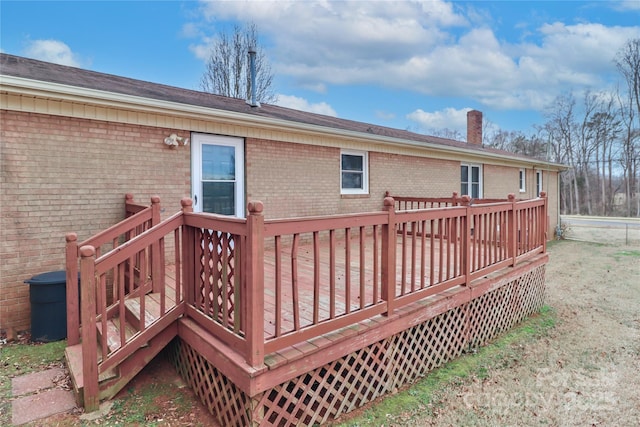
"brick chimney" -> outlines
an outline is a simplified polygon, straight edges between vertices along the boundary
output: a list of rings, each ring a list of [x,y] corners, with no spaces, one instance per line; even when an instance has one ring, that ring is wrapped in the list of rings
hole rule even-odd
[[[472,144],[478,145],[482,145],[483,140],[482,131],[483,120],[482,117],[482,112],[477,110],[472,110],[467,113],[467,143]]]

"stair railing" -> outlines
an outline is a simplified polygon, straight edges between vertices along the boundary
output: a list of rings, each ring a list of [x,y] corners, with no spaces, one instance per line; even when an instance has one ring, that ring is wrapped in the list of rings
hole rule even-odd
[[[79,303],[78,264],[81,257],[80,249],[84,246],[90,246],[94,248],[96,257],[109,252],[160,222],[160,200],[158,196],[151,197],[151,206],[146,206],[135,203],[131,194],[125,194],[125,219],[117,224],[81,242],[78,242],[76,233],[67,233],[66,238],[66,289],[67,311],[67,344],[71,346],[80,343],[80,332],[81,320]]]

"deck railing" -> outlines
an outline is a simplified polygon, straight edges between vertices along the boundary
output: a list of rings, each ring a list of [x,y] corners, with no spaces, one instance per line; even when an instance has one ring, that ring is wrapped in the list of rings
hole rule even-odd
[[[117,366],[169,326],[184,312],[182,279],[184,274],[182,253],[184,241],[183,211],[163,221],[159,221],[159,200],[154,197],[150,209],[141,209],[117,225],[85,242],[76,250],[80,257],[80,291],[81,335],[83,354],[83,378],[85,409],[90,410],[97,407],[99,377]],[[93,244],[101,246],[104,241],[114,241],[109,251],[100,253]],[[169,270],[172,276],[172,293],[168,293],[166,283]],[[67,237],[67,242],[73,245],[75,241]],[[147,304],[149,295],[153,304]]]
[[[453,192],[451,197],[439,197],[435,198],[429,197],[407,196],[402,196],[392,195],[388,190],[384,197],[392,197],[395,202],[396,210],[402,211],[405,210],[428,209],[433,208],[461,206],[463,203],[463,196],[459,196],[457,192]],[[505,202],[506,199],[477,198],[469,200],[472,205]]]
[[[270,247],[264,261],[270,268],[264,270],[269,273],[264,279],[265,305],[271,306],[265,312],[272,316],[266,321],[265,352],[269,353],[367,319],[386,311],[387,287],[382,284],[389,281],[382,258],[390,255],[384,252],[388,237],[389,212],[264,221],[264,243]],[[299,283],[310,278],[312,291],[305,293]]]
[[[125,194],[125,220],[81,242],[77,242],[77,233],[67,233],[66,238],[66,288],[67,310],[67,337],[68,345],[74,345],[79,343],[80,317],[78,275],[79,261],[81,257],[80,248],[84,246],[92,246],[97,257],[104,253],[112,251],[141,233],[160,223],[160,199],[156,197],[151,197],[151,204],[147,206],[135,203],[132,194]],[[109,296],[109,300],[118,300],[117,288],[111,289],[114,294]],[[140,259],[133,264],[139,272]],[[132,288],[137,286],[132,275]]]
[[[398,211],[395,199],[386,197],[382,212],[276,220],[264,220],[262,202],[249,203],[247,219],[193,213],[190,199],[182,200],[182,211],[98,256],[95,246],[114,239],[115,230],[131,229],[133,224],[119,225],[100,239],[89,239],[77,250],[81,257],[83,343],[99,342],[96,330],[106,331],[109,321],[118,322],[124,331],[124,295],[140,309],[138,331],[130,337],[123,331],[116,343],[107,342],[102,332],[99,358],[96,348],[85,354],[85,388],[89,377],[97,389],[97,375],[115,366],[166,325],[167,299],[165,288],[167,265],[174,264],[175,295],[171,296],[174,316],[185,315],[243,356],[249,365],[257,367],[264,363],[264,356],[379,315],[391,315],[401,307],[456,286],[465,285],[500,268],[512,266],[545,251],[546,197],[517,202],[512,194],[506,202],[472,205],[468,197],[461,198],[460,206]],[[159,318],[152,325],[145,320],[145,293],[152,289],[160,294]],[[133,275],[136,267],[141,281],[133,291],[127,291],[125,277]],[[106,297],[109,284],[113,286],[113,303]]]

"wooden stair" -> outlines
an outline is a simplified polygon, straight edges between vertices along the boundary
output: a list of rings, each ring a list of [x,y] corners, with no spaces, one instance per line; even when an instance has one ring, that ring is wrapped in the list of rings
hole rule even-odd
[[[112,398],[123,388],[177,335],[177,322],[166,319],[169,323],[163,329],[147,342],[141,344],[127,357],[118,365],[99,375],[99,400],[107,400]],[[69,369],[77,404],[84,407],[83,349],[83,343],[65,348],[65,358]],[[136,297],[125,300],[125,335],[127,342],[138,334],[139,329],[135,326],[140,324],[140,299]],[[151,293],[145,296],[145,329],[160,319],[160,295]],[[120,349],[120,317],[113,317],[106,322],[106,340],[110,353]],[[178,318],[181,314],[173,301],[168,298],[166,299],[167,309],[164,317]],[[97,343],[98,363],[102,362],[102,352],[101,345],[103,332],[102,323],[98,321],[96,325],[97,331]]]

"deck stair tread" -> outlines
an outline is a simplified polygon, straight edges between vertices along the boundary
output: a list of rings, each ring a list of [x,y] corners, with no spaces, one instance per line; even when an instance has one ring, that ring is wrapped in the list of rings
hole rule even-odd
[[[120,330],[120,317],[115,317],[106,321],[107,338],[107,344],[110,352],[113,352],[121,347]],[[137,332],[137,329],[125,320],[124,325],[126,342]],[[98,322],[96,325],[98,330],[98,340],[100,340],[103,333],[102,328],[102,322]]]
[[[65,356],[74,386],[75,390],[80,390],[84,387],[83,372],[83,357],[82,344],[76,344],[76,345],[65,347]],[[99,382],[103,382],[118,377],[118,368],[114,367],[99,375]],[[100,351],[97,353],[100,355]]]
[[[65,348],[65,357],[75,393],[82,398],[84,388],[83,367],[83,354],[82,343]],[[138,335],[141,315],[140,296],[125,298],[125,317],[124,325],[126,342]],[[160,302],[162,297],[161,293],[149,293],[144,296],[145,319],[145,329],[160,319],[161,307]],[[121,322],[120,316],[114,316],[106,321],[106,335],[109,354],[121,348],[120,332]],[[99,384],[112,384],[120,378],[120,369],[119,365],[99,374]],[[102,362],[102,352],[101,347],[103,332],[103,323],[99,320],[96,324],[97,334],[97,347],[98,363]],[[165,296],[165,312],[176,304],[168,292]],[[108,392],[101,389],[101,398],[110,398],[103,393]],[[140,350],[148,348],[150,343],[140,346]]]
[[[160,293],[150,293],[145,296],[145,329],[160,318]],[[127,308],[128,314],[132,316],[130,321],[133,325],[140,324],[141,312],[140,299],[138,297],[125,300],[125,305]],[[173,305],[168,299],[167,303],[167,307],[171,307]]]

